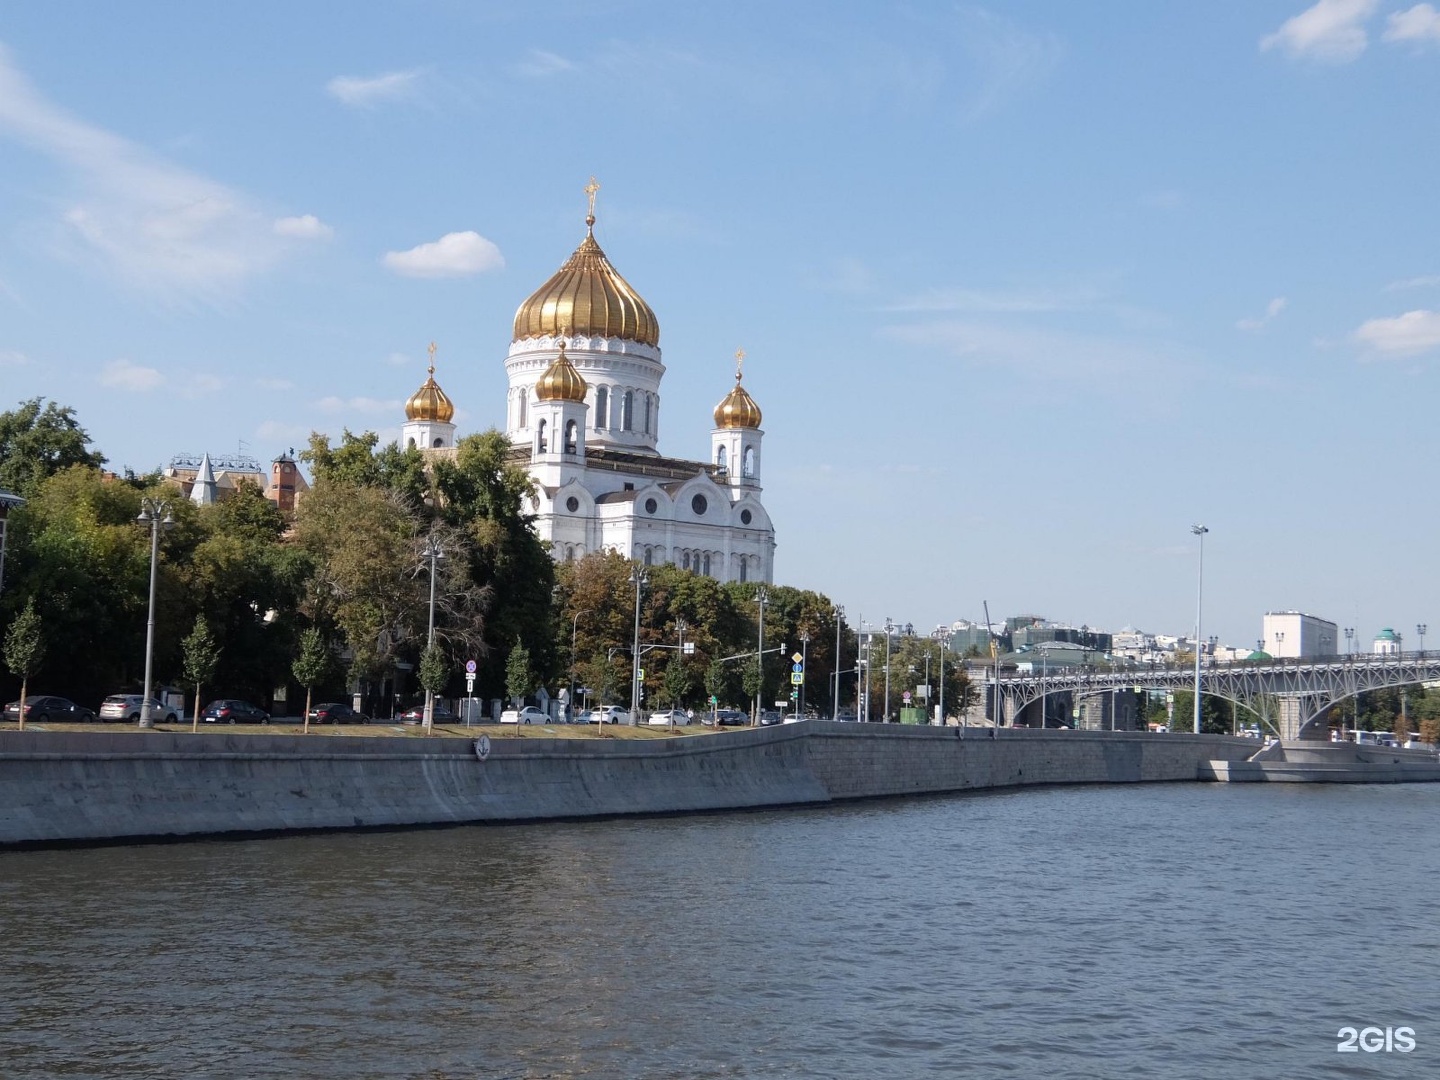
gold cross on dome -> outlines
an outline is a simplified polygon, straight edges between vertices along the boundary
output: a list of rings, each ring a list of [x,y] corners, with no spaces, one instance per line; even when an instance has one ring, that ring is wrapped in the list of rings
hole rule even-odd
[[[600,186],[593,174],[588,183],[584,189],[588,198],[588,213],[590,217],[594,216],[595,209],[596,193],[600,190]]]
[[[736,378],[738,383],[742,377],[743,363],[746,357],[746,351],[742,348],[738,348],[735,353],[736,363]]]
[[[437,345],[433,340],[429,345],[427,351],[429,355],[429,372],[433,377],[434,369],[434,358],[437,351]]]

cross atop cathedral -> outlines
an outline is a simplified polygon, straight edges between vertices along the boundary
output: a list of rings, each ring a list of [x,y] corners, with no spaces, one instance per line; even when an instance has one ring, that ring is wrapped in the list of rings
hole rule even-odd
[[[437,351],[437,344],[432,340],[428,347],[427,351],[429,355],[429,366],[428,370],[430,375],[433,376],[435,368],[434,363],[434,358]]]
[[[595,219],[595,211],[596,193],[600,190],[600,186],[593,174],[588,183],[584,189],[588,198],[588,211],[586,220],[587,226],[594,228]]]
[[[736,363],[736,377],[737,383],[741,380],[743,371],[743,363],[746,357],[746,351],[742,348],[738,348],[735,353]]]

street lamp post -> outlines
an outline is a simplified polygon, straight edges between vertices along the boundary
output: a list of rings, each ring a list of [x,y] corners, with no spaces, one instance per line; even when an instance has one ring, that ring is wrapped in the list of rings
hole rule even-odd
[[[428,560],[430,581],[428,631],[427,636],[427,653],[434,647],[435,629],[436,567],[437,561],[444,558],[444,552],[434,531],[428,536],[423,552],[424,557]],[[434,693],[427,685],[426,690],[424,713],[424,729],[427,734],[433,732]]]
[[[630,579],[635,588],[634,630],[632,656],[631,726],[636,726],[639,720],[641,661],[639,635],[640,619],[641,592],[648,579],[648,575],[642,565],[637,562],[632,567]]]
[[[1420,652],[1422,659],[1425,652],[1424,642],[1424,638],[1428,628],[1427,624],[1419,623],[1416,628],[1420,644]]]
[[[757,687],[754,703],[754,711],[752,719],[752,725],[759,723],[763,690],[763,667],[764,613],[769,601],[768,590],[762,585],[757,591],[754,599],[758,607],[758,631],[756,669],[757,675]]]
[[[573,723],[577,714],[575,710],[574,701],[575,690],[578,619],[585,614],[593,613],[593,609],[586,609],[576,613],[572,620],[572,643],[569,686],[567,703],[570,710],[570,718]]]
[[[1197,613],[1195,647],[1196,651],[1194,685],[1194,733],[1199,735],[1201,728],[1201,664],[1203,573],[1203,537],[1209,530],[1205,525],[1195,524],[1191,527],[1192,533],[1197,536],[1199,543],[1199,553],[1197,579]]]
[[[836,623],[836,645],[834,662],[835,672],[835,687],[834,698],[832,702],[832,720],[838,722],[838,717],[840,690],[840,673],[842,668],[841,655],[841,629],[843,622],[844,610],[842,606],[836,605],[834,612]]]
[[[1344,628],[1343,632],[1347,642],[1347,654],[1353,655],[1353,646],[1354,628]]]
[[[168,530],[174,526],[175,520],[167,501],[144,496],[141,501],[141,510],[136,520],[139,524],[151,526],[151,542],[149,592],[143,695],[138,727],[147,729],[153,727],[151,713],[152,669],[155,627],[155,607],[158,555],[158,539],[161,528]]]
[[[884,627],[886,635],[886,650],[884,692],[884,709],[883,722],[888,723],[890,719],[890,669],[891,637],[895,627],[891,620],[887,616]]]

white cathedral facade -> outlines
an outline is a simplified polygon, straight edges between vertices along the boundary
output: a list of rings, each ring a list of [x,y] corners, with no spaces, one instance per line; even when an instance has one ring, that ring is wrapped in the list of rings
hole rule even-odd
[[[535,483],[536,529],[558,561],[571,561],[593,552],[611,550],[645,565],[669,563],[723,581],[773,582],[774,530],[761,498],[761,410],[743,387],[738,367],[734,386],[714,410],[709,462],[664,457],[659,450],[663,365],[656,314],[611,265],[593,236],[595,186],[592,180],[586,237],[562,267],[518,308],[505,364],[508,380],[506,432],[513,446],[513,459],[525,466]],[[454,452],[454,407],[434,380],[433,351],[429,378],[407,403],[401,443],[433,453]]]

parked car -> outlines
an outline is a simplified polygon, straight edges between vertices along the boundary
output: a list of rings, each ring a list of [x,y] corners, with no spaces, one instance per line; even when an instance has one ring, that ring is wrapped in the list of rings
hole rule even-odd
[[[549,714],[535,706],[527,706],[518,710],[513,709],[503,711],[500,718],[500,724],[547,724],[551,722]]]
[[[716,712],[716,723],[720,726],[746,726],[749,722],[748,715],[739,710],[731,709],[721,709]]]
[[[781,715],[777,712],[772,710],[768,710],[761,713],[759,721],[760,726],[771,726],[781,724]]]
[[[584,721],[590,723],[605,724],[630,723],[630,713],[616,705],[597,707],[582,714]]]
[[[201,713],[201,718],[207,723],[253,723],[268,724],[271,716],[262,709],[242,700],[230,699],[220,699],[210,703]]]
[[[437,701],[432,704],[432,723],[449,723],[458,722],[460,718],[446,707]],[[424,705],[421,704],[407,710],[401,714],[400,719],[402,723],[409,724],[423,723],[425,710]]]
[[[25,721],[30,722],[90,722],[97,718],[93,711],[77,705],[68,699],[49,695],[27,695],[25,702]],[[18,721],[20,714],[20,703],[16,701],[5,705],[4,716],[6,720]]]
[[[135,722],[140,719],[144,699],[143,695],[128,695],[119,694],[107,696],[102,703],[99,714],[101,720],[113,720]],[[149,710],[150,720],[157,722],[175,723],[178,718],[178,711],[151,697]]]
[[[683,726],[690,723],[690,718],[684,710],[676,709],[671,710],[652,712],[647,723],[652,726],[668,726],[672,725]]]
[[[347,723],[369,723],[369,718],[345,703],[323,703],[313,707],[310,711],[309,718],[312,722],[340,724]]]

